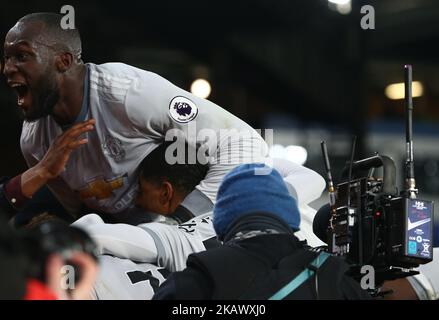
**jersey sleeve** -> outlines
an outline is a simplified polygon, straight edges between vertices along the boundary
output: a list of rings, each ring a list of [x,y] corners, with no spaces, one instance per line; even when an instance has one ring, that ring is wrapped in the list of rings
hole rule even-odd
[[[196,187],[214,203],[217,191],[224,175],[236,166],[242,163],[257,162],[262,160],[266,157],[268,150],[266,143],[259,134],[246,123],[212,102],[198,97],[174,85],[165,79],[153,73],[143,71],[131,86],[126,97],[126,105],[127,115],[131,122],[134,129],[152,139],[172,141],[175,137],[186,142],[193,147],[201,146],[208,155],[209,169],[205,179]]]
[[[429,292],[428,297],[435,297],[435,299],[439,299],[439,271],[438,273],[439,265],[439,248],[435,247],[433,250],[433,261],[423,265],[419,266],[420,275],[416,277],[417,282],[423,287],[426,292]],[[422,277],[426,278],[426,280],[421,280]]]
[[[420,273],[420,274],[413,276],[408,277],[406,278],[409,283],[416,294],[419,300],[435,300],[439,299],[438,294],[429,278],[424,275],[425,274]]]
[[[149,234],[139,227],[126,224],[106,224],[100,217],[95,214],[89,214],[72,223],[72,226],[78,227],[84,230],[90,235],[97,245],[97,255],[108,254],[121,258],[129,259],[137,262],[154,263],[158,260],[157,251],[155,240]]]
[[[185,269],[187,258],[190,254],[206,250],[205,242],[215,236],[210,217],[209,218],[205,215],[195,218],[186,223],[179,225],[170,225],[158,222],[147,223],[136,226],[125,224],[107,224],[98,216],[94,214],[90,214],[83,217],[74,222],[72,226],[81,228],[87,232],[97,244],[98,250],[97,254],[110,254],[120,258],[128,259],[139,262],[154,263],[171,271],[179,271]]]
[[[312,247],[316,247],[325,245],[327,244],[322,241],[314,234],[313,229],[313,222],[316,212],[316,210],[311,207],[303,204],[299,206],[300,215],[301,213],[300,230],[295,232],[295,236],[301,241],[306,240],[308,245]]]
[[[180,271],[186,268],[186,264],[187,258],[190,254],[200,252],[206,250],[205,242],[214,236],[213,226],[210,236],[203,237],[196,229],[196,224],[190,221],[187,223],[175,226],[161,223],[149,223],[138,226],[148,232],[155,241],[157,250],[157,264],[171,271],[171,272]]]
[[[266,164],[270,165],[280,173],[284,180],[290,192],[296,199],[299,206],[303,205],[307,205],[311,202],[317,200],[321,195],[326,185],[324,178],[316,172],[310,169],[287,160],[276,158],[266,160]]]
[[[326,185],[324,179],[319,174],[312,170],[287,160],[276,158],[270,158],[272,159],[267,159],[266,164],[271,166],[278,171],[283,178],[291,195],[297,200],[298,205],[301,216],[300,228],[301,229],[294,234],[301,240],[306,240],[309,246],[315,247],[325,245],[314,233],[312,228],[316,210],[308,205],[311,202],[319,198]]]

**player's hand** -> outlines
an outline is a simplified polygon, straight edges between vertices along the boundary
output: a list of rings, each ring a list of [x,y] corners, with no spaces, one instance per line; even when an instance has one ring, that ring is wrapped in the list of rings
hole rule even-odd
[[[55,139],[42,159],[37,166],[41,177],[47,180],[53,179],[63,172],[71,153],[82,145],[88,143],[87,139],[81,137],[81,135],[94,129],[95,119],[90,119],[73,126]]]
[[[95,119],[91,119],[89,120],[75,125],[59,136],[55,139],[43,158],[38,164],[24,172],[21,176],[21,191],[25,197],[29,198],[51,179],[55,178],[63,171],[72,151],[73,151],[82,145],[88,142],[87,139],[81,138],[81,135],[94,129]]]

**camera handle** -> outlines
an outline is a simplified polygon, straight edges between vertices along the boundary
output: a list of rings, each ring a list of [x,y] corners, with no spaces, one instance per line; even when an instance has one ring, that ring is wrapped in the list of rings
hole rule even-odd
[[[386,195],[397,195],[396,178],[396,167],[394,161],[390,157],[382,155],[377,155],[372,157],[360,160],[353,162],[352,166],[352,170],[353,174],[358,173],[362,171],[367,171],[372,168],[376,168],[383,167],[383,187],[382,192]],[[342,176],[345,177],[349,169],[349,165],[346,165],[342,172]]]

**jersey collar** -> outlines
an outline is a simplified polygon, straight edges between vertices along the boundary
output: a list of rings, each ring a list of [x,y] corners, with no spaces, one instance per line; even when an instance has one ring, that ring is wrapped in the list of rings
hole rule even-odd
[[[89,81],[90,77],[89,73],[89,66],[85,64],[86,70],[84,79],[83,98],[81,109],[79,114],[73,123],[61,127],[64,132],[74,125],[81,122],[85,121],[88,113],[89,107]]]

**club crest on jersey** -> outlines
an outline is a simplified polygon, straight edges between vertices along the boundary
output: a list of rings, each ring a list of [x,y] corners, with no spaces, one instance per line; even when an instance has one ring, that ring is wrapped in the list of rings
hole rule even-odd
[[[169,108],[169,112],[172,119],[177,122],[182,123],[187,123],[195,119],[198,113],[198,108],[195,103],[190,100],[186,98],[181,96],[176,96],[178,97],[173,98],[170,104]]]
[[[108,155],[117,161],[123,160],[125,157],[125,151],[122,146],[122,142],[118,139],[109,135],[107,135],[103,144],[104,153]]]

